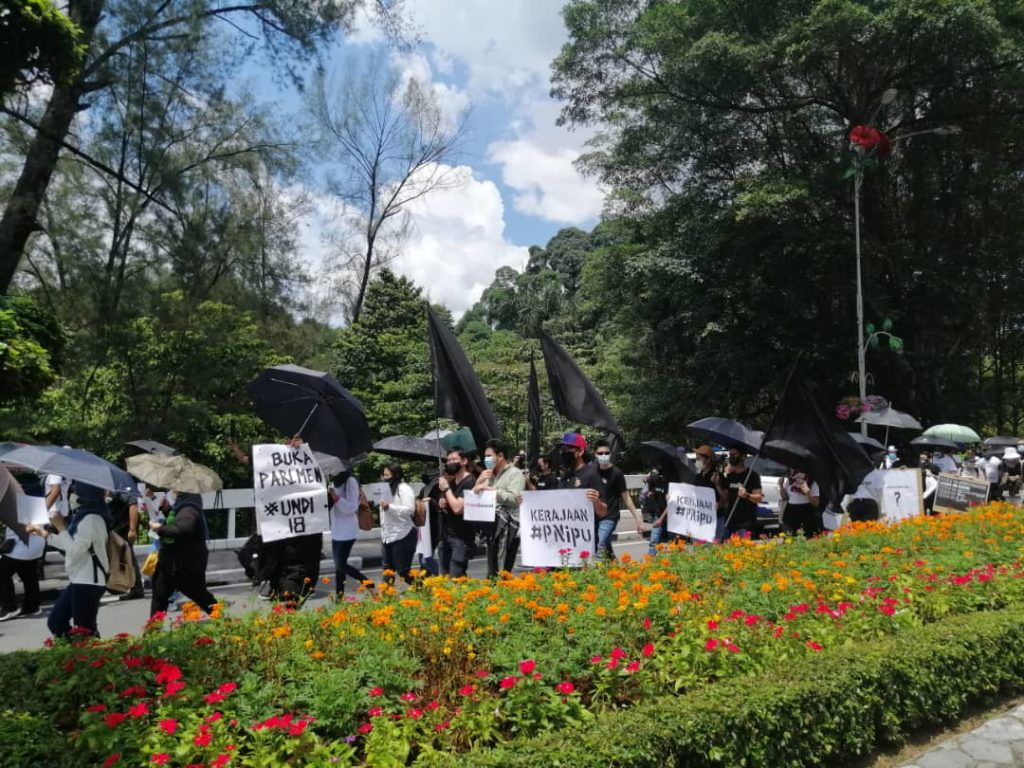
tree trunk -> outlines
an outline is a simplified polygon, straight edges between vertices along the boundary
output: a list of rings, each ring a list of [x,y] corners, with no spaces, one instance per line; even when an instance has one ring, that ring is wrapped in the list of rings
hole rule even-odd
[[[57,163],[62,143],[68,134],[75,115],[79,108],[79,100],[84,91],[84,83],[78,78],[69,83],[55,85],[37,133],[28,149],[21,174],[0,220],[0,294],[6,293],[15,275],[30,235],[38,229],[38,213]],[[80,44],[89,47],[106,0],[71,0],[67,14],[81,29]]]

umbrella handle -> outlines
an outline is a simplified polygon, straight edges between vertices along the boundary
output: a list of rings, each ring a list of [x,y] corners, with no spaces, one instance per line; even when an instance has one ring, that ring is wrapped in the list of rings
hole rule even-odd
[[[309,422],[312,417],[320,406],[320,401],[317,401],[313,406],[313,407],[303,423],[297,433],[300,437],[302,434]]]

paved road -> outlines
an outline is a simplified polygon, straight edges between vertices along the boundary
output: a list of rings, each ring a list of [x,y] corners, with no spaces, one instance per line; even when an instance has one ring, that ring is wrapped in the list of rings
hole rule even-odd
[[[900,768],[1017,768],[1024,766],[1024,705],[994,718],[978,728],[945,741],[936,748],[921,755],[909,763],[903,764]]]
[[[211,553],[211,562],[209,570],[211,589],[215,595],[230,602],[228,614],[241,615],[254,610],[268,610],[271,603],[259,600],[254,589],[245,579],[232,552]],[[55,580],[48,580],[50,601],[45,601],[42,615],[0,622],[0,653],[39,648],[49,635],[46,625],[46,618],[55,590],[62,585]],[[149,601],[148,597],[142,600],[122,601],[113,596],[105,597],[99,613],[99,628],[102,635],[109,636],[122,632],[138,633],[149,616]],[[334,594],[333,563],[325,560],[321,566],[321,576],[329,576],[333,580],[327,585],[317,583],[317,592],[308,600],[312,607],[327,604]],[[615,551],[620,554],[628,551],[632,557],[642,557],[647,550],[648,542],[639,540],[635,534],[626,534],[615,545]],[[379,545],[375,549],[376,559],[372,561],[367,556],[366,567],[362,569],[368,578],[380,580]],[[470,563],[470,576],[481,578],[486,574],[486,560],[478,556]],[[349,580],[347,587],[351,594],[355,592],[355,583]],[[349,560],[357,565],[358,559]]]

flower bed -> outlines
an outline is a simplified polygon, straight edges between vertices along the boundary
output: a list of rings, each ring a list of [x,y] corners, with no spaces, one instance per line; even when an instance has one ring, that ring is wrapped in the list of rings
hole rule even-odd
[[[783,695],[817,669],[840,669],[875,645],[902,652],[908,638],[940,637],[966,615],[1003,610],[1012,618],[991,619],[1005,640],[1021,622],[1017,609],[1024,609],[1024,566],[1020,557],[1024,511],[998,503],[960,516],[915,519],[895,528],[865,523],[815,541],[782,539],[764,544],[744,542],[667,551],[657,557],[571,571],[520,574],[497,582],[431,580],[401,595],[381,586],[374,598],[324,609],[194,622],[187,619],[168,632],[153,626],[143,636],[63,645],[35,653],[11,655],[0,669],[0,686],[24,692],[14,715],[0,719],[0,742],[18,744],[42,720],[74,742],[76,765],[252,766],[443,763],[473,755],[531,762],[541,745],[567,744],[616,722],[640,723],[637,718],[700,700],[731,712],[763,700],[758,692],[778,684]],[[909,725],[885,708],[886,723],[871,730],[890,737]],[[789,711],[795,733],[819,720],[820,712]],[[539,745],[517,753],[487,751],[510,740]],[[922,696],[919,679],[907,680],[907,696]],[[886,665],[874,665],[860,680],[875,680]]]

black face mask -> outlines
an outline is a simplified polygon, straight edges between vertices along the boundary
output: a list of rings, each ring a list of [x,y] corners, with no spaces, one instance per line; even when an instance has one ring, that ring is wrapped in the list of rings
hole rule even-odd
[[[460,463],[451,462],[446,464],[445,469],[446,473],[450,475],[456,475],[459,471],[461,467]]]
[[[560,453],[562,466],[567,469],[571,469],[575,467],[576,463],[576,454],[572,451],[564,451]]]
[[[742,460],[740,457],[728,456],[728,463],[732,466],[736,466],[740,464]]]

